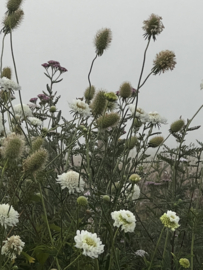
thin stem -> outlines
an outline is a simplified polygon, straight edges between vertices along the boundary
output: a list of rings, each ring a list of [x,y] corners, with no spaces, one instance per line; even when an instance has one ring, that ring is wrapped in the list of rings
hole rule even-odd
[[[6,33],[5,33],[2,40],[2,48],[0,62],[0,73],[2,72],[2,68],[3,54],[4,48],[4,44]],[[0,75],[1,75],[2,74],[0,74]]]
[[[91,85],[90,76],[93,66],[94,62],[96,59],[98,55],[96,53],[96,55],[91,64],[91,66],[88,74],[89,88],[89,95],[91,90]],[[88,100],[88,102],[89,102],[89,101]]]
[[[163,262],[164,264],[166,251],[167,246],[169,233],[169,229],[167,229],[167,232],[164,246],[163,257]]]
[[[193,253],[194,249],[194,245],[195,235],[194,230],[194,226],[193,224],[192,234],[191,249],[191,270],[193,270],[193,263],[194,251]]]
[[[108,270],[111,270],[112,259],[113,255],[114,245],[117,234],[119,230],[119,226],[118,229],[117,229],[113,238],[112,244],[111,251],[110,259],[109,266]]]
[[[83,253],[79,254],[77,258],[67,266],[62,270],[66,270],[68,268],[77,261],[82,254]]]

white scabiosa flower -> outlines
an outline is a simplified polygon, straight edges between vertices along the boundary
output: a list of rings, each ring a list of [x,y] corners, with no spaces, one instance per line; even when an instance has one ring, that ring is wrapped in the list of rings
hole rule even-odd
[[[19,222],[18,217],[19,217],[19,213],[18,212],[14,210],[14,208],[8,204],[0,204],[0,224],[6,228],[8,227],[6,226],[14,226]]]
[[[83,101],[79,100],[80,99],[76,99],[71,102],[73,103],[69,103],[69,107],[71,108],[73,112],[78,113],[83,116],[88,117],[86,116],[90,116],[91,112],[88,104]]]
[[[178,223],[180,219],[176,214],[176,212],[169,210],[168,209],[167,213],[164,213],[160,218],[161,221],[164,226],[169,228],[173,231],[175,231],[175,229],[177,229],[180,225]]]
[[[35,117],[28,117],[28,119],[33,126],[41,126],[42,125],[42,121],[39,119]]]
[[[146,251],[142,250],[137,250],[135,253],[136,256],[145,257],[143,256],[148,255],[148,253]]]
[[[180,219],[176,214],[176,212],[169,210],[168,210],[166,214],[166,215],[170,220],[172,222],[178,223]]]
[[[60,175],[58,175],[58,179],[56,181],[61,185],[62,189],[68,188],[70,194],[74,193],[75,191],[78,192],[84,191],[84,185],[85,183],[81,177],[79,178],[79,173],[78,173],[74,171],[69,171],[66,173],[64,173]]]
[[[77,233],[74,239],[76,243],[75,247],[83,250],[83,255],[88,256],[94,259],[99,257],[97,256],[104,252],[104,245],[102,245],[102,243],[99,237],[98,238],[96,233],[93,234],[87,231],[82,230],[82,231],[77,230]]]
[[[154,111],[155,112],[149,112],[148,114],[148,118],[147,122],[151,123],[155,125],[158,124],[167,124],[167,119],[161,116],[160,115],[158,112]]]
[[[8,240],[3,241],[4,245],[2,246],[1,253],[2,255],[6,255],[8,257],[12,260],[13,260],[18,256],[16,255],[20,255],[22,251],[25,244],[22,240],[21,242],[20,236],[16,235],[14,235],[7,239]]]
[[[119,211],[115,211],[111,213],[112,218],[114,221],[113,227],[120,227],[121,225],[121,230],[124,230],[124,232],[133,232],[135,228],[136,224],[135,225],[136,220],[134,215],[133,214],[133,213],[128,210],[121,210]]]
[[[138,185],[136,184],[132,185],[131,183],[130,185],[126,185],[126,187],[124,187],[125,192],[125,196],[126,195],[128,200],[137,200],[140,196],[140,189]]]
[[[15,114],[21,116],[19,117],[24,117],[22,109],[21,104],[18,104],[14,106],[14,110]],[[23,108],[25,115],[25,117],[30,117],[32,116],[32,112],[28,105],[24,104],[23,103]]]
[[[0,79],[0,86],[2,90],[6,91],[13,90],[17,91],[21,90],[21,88],[18,84],[11,80],[5,77],[1,78]]]
[[[142,123],[146,123],[148,119],[148,115],[147,114],[143,109],[139,108],[138,109],[137,107],[135,116],[139,118],[139,119]],[[128,107],[132,115],[134,115],[135,110],[135,106],[137,105],[133,104],[130,104]]]

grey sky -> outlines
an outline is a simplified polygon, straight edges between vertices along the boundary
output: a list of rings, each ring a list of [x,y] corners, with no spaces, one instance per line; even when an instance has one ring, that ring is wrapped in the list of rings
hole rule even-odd
[[[112,43],[108,50],[100,57],[95,62],[91,77],[92,84],[98,89],[104,89],[108,91],[117,91],[124,81],[129,81],[136,89],[142,63],[146,42],[143,37],[142,23],[153,13],[162,16],[165,29],[158,37],[156,42],[151,42],[148,52],[143,79],[150,72],[156,53],[167,49],[175,52],[177,61],[176,67],[172,72],[150,77],[140,93],[139,104],[146,112],[157,111],[168,120],[169,125],[162,127],[163,135],[167,136],[171,121],[177,120],[181,114],[183,119],[190,118],[203,103],[203,91],[200,91],[200,83],[203,78],[203,31],[202,14],[203,4],[202,0],[191,1],[187,0],[125,0],[43,0],[25,0],[22,6],[25,16],[22,25],[13,33],[14,49],[24,104],[28,102],[31,97],[35,97],[44,90],[48,80],[43,74],[44,70],[40,65],[49,60],[56,60],[69,70],[63,76],[64,80],[54,88],[63,96],[58,104],[58,108],[62,108],[64,116],[70,119],[68,102],[77,97],[82,97],[84,91],[88,84],[87,76],[95,51],[93,40],[97,30],[106,27],[111,29],[113,33]],[[7,36],[3,62],[3,66],[12,66],[9,43],[9,39]],[[202,141],[203,127],[188,135],[188,142],[198,140]],[[191,125],[202,125],[203,112],[202,110]],[[0,0],[0,17],[4,17],[6,1]],[[171,143],[176,141],[172,139]]]

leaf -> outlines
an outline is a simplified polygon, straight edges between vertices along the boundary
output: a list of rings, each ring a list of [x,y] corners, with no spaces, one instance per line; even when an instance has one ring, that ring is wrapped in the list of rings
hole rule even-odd
[[[58,83],[62,81],[63,79],[64,78],[61,79],[57,81],[53,81],[53,83]]]
[[[53,223],[51,224],[49,224],[50,229],[60,232],[61,230],[61,228]]]
[[[44,73],[50,80],[51,78],[51,77],[45,73]]]
[[[26,253],[22,251],[21,253],[26,259],[29,263],[35,263],[35,258],[32,257]]]
[[[59,121],[60,121],[61,115],[61,110],[60,110],[57,115],[56,120],[57,125]]]

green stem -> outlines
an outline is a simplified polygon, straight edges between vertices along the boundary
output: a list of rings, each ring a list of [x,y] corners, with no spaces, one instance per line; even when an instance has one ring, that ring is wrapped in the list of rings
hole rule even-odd
[[[77,261],[82,254],[83,253],[79,254],[77,258],[67,266],[62,270],[66,270],[68,268]]]
[[[3,60],[3,51],[4,51],[4,40],[5,40],[5,36],[7,35],[5,33],[2,40],[2,51],[1,51],[1,59],[0,59],[0,73],[2,72],[2,60]],[[1,75],[1,74],[0,75]]]
[[[95,264],[95,270],[99,270],[99,264],[98,259],[96,259]]]
[[[109,266],[108,270],[111,270],[112,259],[113,255],[114,245],[117,234],[119,230],[119,226],[118,229],[117,229],[113,238],[112,247],[111,248],[111,252]]]
[[[192,235],[191,250],[191,270],[193,270],[193,263],[194,251],[193,253],[194,249],[194,244],[195,236],[194,232],[194,228],[193,226]]]
[[[154,258],[157,251],[158,247],[160,243],[161,238],[165,227],[163,226],[162,230],[159,237],[156,247],[151,260],[150,265],[148,269],[149,270],[151,269]]]
[[[163,259],[163,263],[164,263],[166,251],[168,240],[169,233],[169,229],[167,229],[167,232],[164,246]]]

